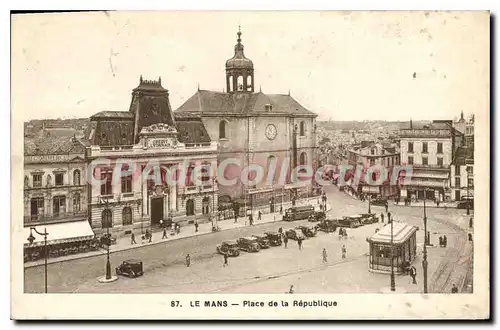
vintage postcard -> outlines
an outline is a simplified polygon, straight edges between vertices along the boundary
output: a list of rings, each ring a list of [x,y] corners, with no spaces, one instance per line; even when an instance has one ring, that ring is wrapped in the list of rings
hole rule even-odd
[[[239,320],[370,319],[484,319],[490,316],[489,160],[490,150],[490,13],[485,11],[223,12],[100,12],[13,14],[12,19],[12,125],[11,314],[13,319],[235,319]]]

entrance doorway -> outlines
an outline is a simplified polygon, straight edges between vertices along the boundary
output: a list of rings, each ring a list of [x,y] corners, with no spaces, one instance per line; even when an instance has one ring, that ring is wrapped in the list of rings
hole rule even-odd
[[[164,197],[158,197],[156,198],[151,198],[151,226],[159,225],[160,224],[160,220],[162,220],[164,215],[163,212]]]
[[[455,201],[460,201],[461,199],[461,194],[460,190],[456,190],[455,193]]]

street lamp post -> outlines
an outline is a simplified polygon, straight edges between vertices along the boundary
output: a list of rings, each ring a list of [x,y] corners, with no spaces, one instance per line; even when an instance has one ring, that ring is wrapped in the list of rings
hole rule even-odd
[[[371,214],[371,196],[369,193],[368,198],[368,213]]]
[[[422,263],[424,275],[424,293],[428,293],[427,280],[427,270],[428,266],[427,255],[427,246],[428,242],[427,227],[426,206],[425,199],[424,197],[424,219],[423,217],[424,223],[424,240],[423,259]]]
[[[30,227],[30,234],[28,238],[29,243],[32,244],[35,239],[35,238],[32,233],[32,231],[36,231],[34,232],[39,235],[44,237],[44,266],[44,277],[45,293],[48,293],[47,276],[47,269],[48,265],[47,261],[48,259],[47,238],[48,234],[46,228],[44,228],[44,232],[40,232],[34,227]]]
[[[215,185],[217,181],[217,177],[216,179],[215,175],[212,179],[213,183],[212,185],[213,189],[212,204],[212,210],[213,216],[214,218],[216,214],[215,205]],[[212,221],[212,227],[213,225],[213,219]]]
[[[394,264],[394,252],[393,233],[393,220],[390,220],[391,230],[391,265],[390,284],[390,289],[391,291],[395,291],[395,283]]]
[[[111,278],[111,271],[110,256],[110,252],[111,238],[109,232],[109,225],[107,228],[107,252],[106,271],[106,280],[110,280]]]

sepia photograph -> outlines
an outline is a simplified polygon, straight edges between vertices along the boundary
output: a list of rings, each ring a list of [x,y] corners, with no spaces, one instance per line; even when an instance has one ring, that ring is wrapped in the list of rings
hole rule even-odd
[[[411,319],[484,319],[489,317],[490,275],[490,12],[484,11],[252,11],[242,12],[102,11],[94,12],[20,13],[11,15],[11,193],[11,317],[15,319]]]

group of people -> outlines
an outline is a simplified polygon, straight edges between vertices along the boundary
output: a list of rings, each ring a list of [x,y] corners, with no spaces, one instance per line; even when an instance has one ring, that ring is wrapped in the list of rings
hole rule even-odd
[[[339,232],[338,234],[339,240],[343,239],[347,239],[348,238],[347,229],[342,227],[339,228]]]
[[[328,262],[328,254],[326,248],[323,248],[322,253],[323,264]],[[345,245],[342,245],[341,252],[342,259],[346,259],[347,254],[347,250]]]
[[[446,247],[447,245],[447,238],[445,234],[444,236],[440,236],[439,239],[439,243],[440,247]]]
[[[147,240],[150,244],[152,241],[152,233],[148,230],[146,230],[145,234],[141,236],[142,242],[143,242]],[[131,238],[131,245],[137,244],[135,237],[135,235],[132,231],[130,238]]]

